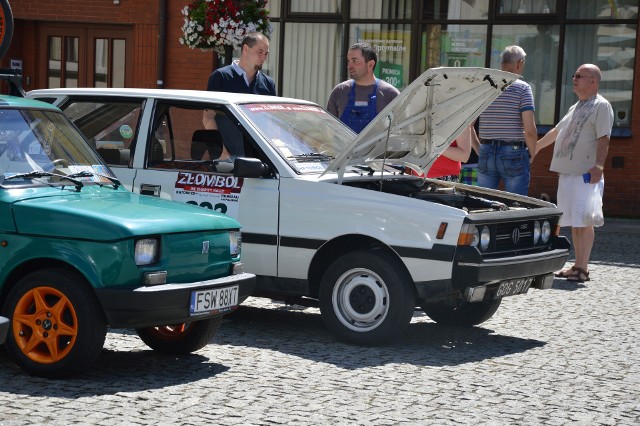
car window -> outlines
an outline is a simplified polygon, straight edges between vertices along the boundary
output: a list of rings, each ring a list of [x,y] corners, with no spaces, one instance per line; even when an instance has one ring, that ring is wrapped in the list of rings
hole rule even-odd
[[[31,108],[19,109],[2,108],[0,112],[0,185],[6,187],[71,185],[80,188],[83,184],[108,182],[112,175],[92,149],[88,147],[82,135],[73,127],[61,112]]]
[[[132,163],[134,150],[134,143],[139,125],[140,114],[143,106],[144,100],[122,101],[108,99],[102,100],[93,100],[71,99],[62,106],[65,113],[83,133],[88,140],[90,145],[95,147],[106,163],[112,166],[128,166]]]
[[[346,126],[326,111],[318,106],[287,103],[280,104],[272,103],[264,104],[248,104],[240,106],[242,110],[255,127],[274,148],[289,164],[297,173],[306,174],[322,173],[334,158],[344,151],[355,136]]]
[[[221,109],[212,109],[211,105],[189,104],[175,104],[164,102],[159,102],[156,107],[153,122],[152,139],[147,154],[147,168],[196,170],[222,172],[231,172],[233,158],[239,156],[245,156],[245,136],[227,111]],[[215,122],[206,129],[204,123],[204,118],[207,113],[215,114]]]

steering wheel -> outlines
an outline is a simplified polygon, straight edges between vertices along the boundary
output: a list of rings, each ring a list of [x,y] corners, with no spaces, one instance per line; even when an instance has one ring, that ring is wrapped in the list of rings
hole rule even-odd
[[[64,159],[56,159],[52,161],[52,163],[55,167],[56,168],[68,168],[69,166],[70,165],[68,160]]]

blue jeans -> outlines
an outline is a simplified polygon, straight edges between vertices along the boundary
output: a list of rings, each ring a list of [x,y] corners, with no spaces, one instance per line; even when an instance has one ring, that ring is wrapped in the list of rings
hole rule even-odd
[[[478,162],[478,176],[477,185],[483,187],[497,189],[501,179],[504,181],[504,190],[508,192],[524,195],[528,195],[528,191],[530,178],[530,156],[527,148],[525,144],[520,145],[501,145],[495,142],[481,144]]]

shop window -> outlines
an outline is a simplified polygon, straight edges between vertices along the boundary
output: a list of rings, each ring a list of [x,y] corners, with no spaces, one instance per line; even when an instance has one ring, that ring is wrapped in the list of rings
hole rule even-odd
[[[486,61],[487,25],[474,25],[452,24],[450,25],[426,25],[422,32],[421,73],[430,68],[442,66],[455,67],[484,67]]]
[[[272,31],[269,38],[270,40],[270,46],[269,53],[261,71],[273,78],[275,82],[278,83],[278,65],[280,56],[279,41],[281,24],[277,22],[271,22],[271,27]],[[278,94],[282,93],[280,87],[276,84],[276,90]],[[238,49],[238,54],[240,53]]]
[[[316,0],[290,0],[290,12],[296,14],[300,13],[303,14],[337,14],[341,13],[341,0],[324,0],[320,1]]]
[[[280,17],[281,0],[268,0],[266,7],[269,12],[269,17],[272,18],[276,18]]]
[[[556,25],[495,25],[493,29],[493,36],[491,46],[490,68],[500,69],[500,55],[504,48],[510,45],[517,45],[523,48],[526,53],[525,65],[522,79],[531,85],[534,97],[536,123],[546,125],[554,125],[556,98],[558,62],[558,48],[560,27]]]
[[[283,64],[282,70],[283,78],[282,96],[311,100],[325,106],[332,88],[340,81],[340,70],[343,65],[342,58],[347,52],[343,52],[344,28],[342,24],[322,23],[286,23],[284,35]]]
[[[571,105],[577,101],[572,89],[571,76],[582,63],[594,63],[601,69],[602,77],[599,88],[599,93],[611,103],[614,110],[614,127],[630,128],[632,96],[636,50],[636,25],[619,24],[619,25],[604,24],[600,25],[567,25],[566,30],[564,55],[563,86],[561,105],[561,112],[566,112]]]
[[[637,19],[639,0],[567,0],[567,18],[572,19]]]
[[[350,4],[350,17],[356,19],[406,19],[411,18],[412,0],[352,0]]]
[[[466,20],[487,19],[489,12],[489,0],[423,0],[423,17],[427,19],[440,20]]]
[[[352,24],[350,28],[350,41],[349,45],[359,42],[366,42],[372,45],[376,49],[378,60],[374,72],[375,76],[385,81],[401,90],[410,83],[409,77],[409,73],[411,53],[411,29],[410,25],[400,24]],[[346,55],[346,51],[342,54]]]
[[[499,0],[498,11],[498,15],[511,15],[518,14],[516,15],[529,14],[555,14],[557,9],[556,6],[556,0]],[[584,5],[579,6],[584,8]]]

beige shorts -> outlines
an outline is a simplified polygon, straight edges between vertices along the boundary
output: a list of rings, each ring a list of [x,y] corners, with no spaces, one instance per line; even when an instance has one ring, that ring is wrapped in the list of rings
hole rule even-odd
[[[582,175],[578,175],[560,174],[557,193],[557,206],[563,213],[560,222],[560,226],[581,227],[586,227],[584,220],[586,211],[591,206],[587,206],[588,200],[589,188],[591,184],[585,183]],[[599,182],[592,185],[598,185],[602,196],[604,187],[604,176]]]

